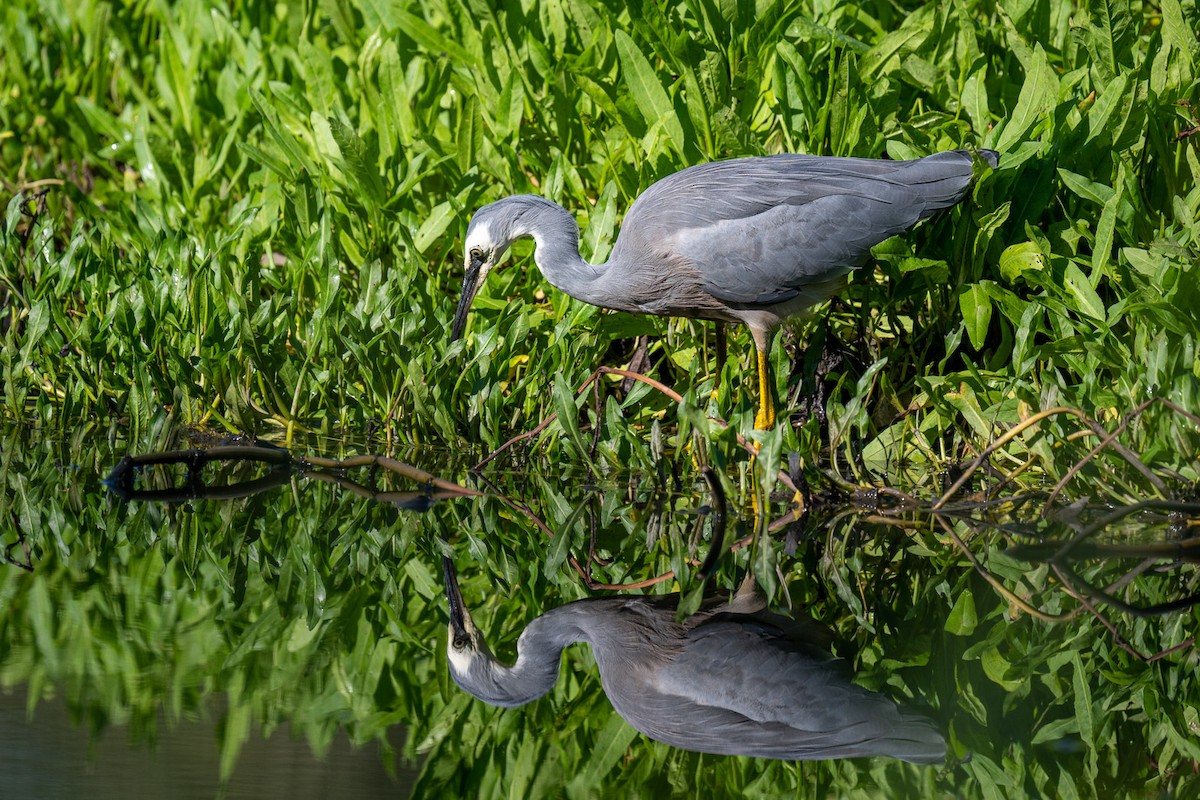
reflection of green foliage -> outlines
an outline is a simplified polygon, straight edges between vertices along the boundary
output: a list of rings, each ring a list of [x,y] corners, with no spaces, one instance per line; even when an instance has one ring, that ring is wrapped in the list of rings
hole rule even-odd
[[[930,698],[973,760],[941,778],[901,764],[770,764],[673,752],[635,737],[613,717],[581,647],[549,699],[499,713],[449,687],[440,659],[443,620],[432,533],[454,540],[466,590],[502,651],[533,613],[582,593],[565,559],[586,552],[593,501],[602,551],[616,559],[597,573],[604,581],[640,579],[673,568],[689,588],[691,527],[670,513],[696,504],[687,494],[663,512],[670,521],[656,536],[650,498],[675,482],[693,489],[692,457],[710,462],[744,495],[772,488],[756,481],[727,430],[708,424],[711,409],[748,428],[754,401],[744,384],[745,332],[733,332],[735,360],[718,376],[706,325],[606,315],[547,289],[535,269],[499,271],[477,302],[471,337],[446,352],[470,211],[495,197],[532,189],[570,206],[584,226],[584,254],[601,260],[611,246],[622,210],[652,180],[695,161],[784,150],[904,158],[962,144],[997,147],[1002,169],[981,176],[972,201],[877,250],[881,269],[859,277],[812,342],[850,341],[850,357],[825,376],[836,469],[933,486],[938,472],[1035,410],[1065,404],[1113,426],[1120,415],[1152,396],[1200,408],[1200,135],[1175,139],[1198,122],[1199,19],[1194,3],[638,3],[632,10],[583,0],[496,11],[487,3],[13,3],[0,16],[0,370],[5,418],[58,431],[70,443],[55,448],[6,433],[0,519],[15,518],[28,536],[37,571],[3,567],[0,679],[58,693],[93,728],[125,721],[152,738],[155,708],[191,714],[208,692],[230,696],[221,726],[226,770],[256,724],[291,720],[320,750],[338,724],[361,742],[406,723],[410,755],[428,754],[422,788],[459,794],[601,794],[618,781],[648,794],[1109,794],[1118,787],[1181,792],[1193,776],[1198,703],[1194,649],[1145,665],[1087,615],[1058,625],[1011,614],[942,536],[831,530],[827,546],[803,542],[796,562],[764,547],[755,573],[780,597],[777,564],[793,581],[793,597],[850,637],[863,682],[898,695]],[[117,460],[82,443],[115,422],[135,450],[162,448],[169,423],[386,432],[390,443],[463,442],[489,448],[570,402],[570,392],[598,365],[627,359],[629,337],[655,332],[656,373],[685,395],[675,404],[642,386],[558,420],[542,440],[541,479],[525,487],[518,477],[505,490],[529,500],[564,539],[548,545],[520,515],[495,502],[444,504],[422,519],[305,483],[302,490],[194,509],[110,505],[93,479]],[[1059,479],[1094,443],[1071,416],[1010,442],[994,460],[1024,480]],[[1178,470],[1174,488],[1197,481],[1195,427],[1165,406],[1150,406],[1121,438],[1148,462]],[[1009,588],[1073,609],[1046,571],[1006,561],[985,537],[970,541]],[[1194,611],[1163,620],[1120,620],[1119,631],[1143,654],[1178,644],[1197,628]],[[1074,493],[1119,501],[1147,490],[1120,459],[1087,466]],[[816,420],[762,436],[761,476],[791,451],[817,452]],[[799,353],[792,391],[810,392],[820,347]],[[1145,603],[1186,593],[1188,587],[1138,579]],[[771,353],[779,383],[788,379],[793,352]],[[595,502],[562,485],[601,483]]]
[[[464,593],[501,658],[512,658],[514,639],[533,615],[586,593],[565,562],[548,572],[545,563],[555,549],[526,517],[493,498],[442,503],[423,516],[354,497],[325,483],[303,479],[260,496],[222,504],[202,500],[178,507],[112,501],[96,480],[117,458],[108,451],[34,441],[10,431],[4,443],[7,496],[33,553],[34,573],[9,566],[0,571],[0,684],[28,683],[33,698],[60,693],[79,720],[97,731],[124,722],[138,739],[153,739],[158,708],[172,719],[194,715],[213,692],[229,698],[218,728],[224,771],[229,772],[245,739],[287,721],[320,753],[340,725],[359,743],[379,739],[391,724],[408,729],[407,756],[424,759],[421,794],[609,795],[618,784],[644,796],[689,795],[702,785],[715,794],[917,795],[1034,796],[1073,790],[1083,796],[1108,796],[1133,787],[1169,791],[1189,782],[1198,687],[1194,647],[1148,665],[1132,657],[1088,614],[1049,624],[1016,612],[972,571],[936,525],[907,530],[862,526],[851,517],[808,531],[792,560],[775,551],[794,606],[836,628],[859,683],[907,702],[925,703],[949,728],[956,753],[972,753],[969,763],[944,773],[888,760],[793,764],[690,754],[645,740],[617,718],[604,697],[589,650],[569,648],[559,684],[549,696],[521,709],[502,711],[475,701],[450,683],[444,663],[446,613],[434,564],[445,536],[464,570]],[[665,494],[652,484],[605,483],[603,492],[576,485],[569,470],[561,480],[540,480],[523,497],[568,544],[564,550],[584,559],[594,518],[597,555],[613,562],[594,566],[598,580],[645,578],[704,555],[707,527],[689,512],[708,500],[701,481],[684,480],[693,496]],[[959,527],[989,571],[1044,613],[1077,608],[1047,573],[1002,555],[996,536]],[[1200,619],[1195,609],[1160,620],[1110,615],[1132,647],[1148,655],[1184,642]],[[1132,599],[1145,604],[1181,597],[1195,572],[1138,578]],[[721,568],[716,585],[731,591],[746,560],[739,554]],[[1101,585],[1120,575],[1113,566],[1086,565],[1080,570]],[[527,476],[494,472],[511,493]],[[216,484],[239,476],[206,467],[205,478]],[[687,455],[663,468],[690,476]],[[379,488],[401,488],[376,475]]]
[[[163,707],[171,720],[194,713],[212,691],[228,694],[228,712],[220,724],[223,772],[228,772],[253,725],[269,730],[286,719],[321,752],[342,724],[358,742],[381,738],[384,728],[426,708],[432,699],[416,690],[435,679],[430,647],[440,620],[427,606],[436,587],[420,559],[402,560],[397,554],[411,550],[421,522],[382,506],[353,503],[320,485],[306,485],[299,508],[286,491],[221,506],[208,500],[166,509],[149,504],[124,505],[108,498],[97,478],[115,460],[109,453],[47,446],[8,434],[5,452],[22,454],[4,464],[7,480],[24,488],[13,508],[33,544],[35,572],[4,569],[3,654],[0,675],[5,686],[28,682],[32,698],[47,690],[61,693],[77,718],[98,730],[113,724],[130,724],[134,737],[153,739],[158,711]]]

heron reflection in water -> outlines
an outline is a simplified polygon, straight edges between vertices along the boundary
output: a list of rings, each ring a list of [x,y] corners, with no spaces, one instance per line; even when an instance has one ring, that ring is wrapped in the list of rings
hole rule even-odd
[[[547,694],[557,681],[562,649],[580,640],[591,645],[604,690],[616,711],[634,728],[654,740],[695,752],[797,760],[886,755],[921,765],[944,760],[945,740],[931,721],[851,682],[837,663],[820,645],[816,627],[767,612],[765,601],[750,580],[729,601],[709,604],[683,622],[676,622],[677,595],[662,597],[635,596],[585,599],[554,608],[530,622],[518,639],[516,661],[510,666],[498,662],[465,608],[451,559],[442,558],[450,614],[448,652],[451,676],[459,686],[482,701],[501,707],[518,707]]]

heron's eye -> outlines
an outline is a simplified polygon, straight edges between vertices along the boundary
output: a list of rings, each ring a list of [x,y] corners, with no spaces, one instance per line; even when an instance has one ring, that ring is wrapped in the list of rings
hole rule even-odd
[[[466,648],[469,643],[468,637],[463,636],[454,637],[453,644],[455,648],[460,650]]]
[[[482,261],[484,259],[484,255],[483,251],[479,248],[472,248],[469,254],[472,260],[478,260]]]

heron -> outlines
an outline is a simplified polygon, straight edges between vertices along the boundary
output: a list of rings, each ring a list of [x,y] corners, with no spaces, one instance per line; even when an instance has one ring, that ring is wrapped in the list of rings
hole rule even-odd
[[[451,342],[461,337],[471,305],[484,280],[516,239],[533,237],[535,263],[552,286],[583,302],[618,311],[746,324],[755,344],[760,399],[754,427],[765,430],[774,427],[776,415],[768,363],[771,338],[781,322],[830,297],[845,285],[849,272],[865,263],[873,246],[962,201],[971,185],[977,158],[969,150],[954,150],[906,161],[785,154],[735,159],[692,166],[653,183],[629,208],[606,264],[589,264],[579,253],[579,227],[567,209],[540,196],[525,194],[507,197],[477,209],[466,234],[462,293],[452,322]],[[978,150],[979,159],[994,168],[1000,160],[996,151]]]
[[[447,648],[450,674],[459,687],[486,703],[506,708],[521,706],[545,695],[557,683],[562,651],[574,642],[587,642],[592,648],[604,691],[618,714],[646,737],[685,750],[722,755],[742,755],[789,760],[889,756],[921,765],[943,762],[946,742],[930,719],[850,682],[836,659],[823,649],[820,628],[768,612],[758,587],[748,578],[731,600],[712,600],[684,622],[675,621],[678,595],[589,598],[554,608],[531,621],[518,638],[516,661],[510,666],[497,661],[464,605],[452,560],[443,556],[443,572],[450,613]]]

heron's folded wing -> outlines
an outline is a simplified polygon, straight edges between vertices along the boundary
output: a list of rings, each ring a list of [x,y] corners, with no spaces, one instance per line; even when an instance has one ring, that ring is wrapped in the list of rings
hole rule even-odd
[[[665,248],[689,259],[701,273],[708,292],[728,303],[771,304],[793,300],[814,284],[829,283],[863,263],[874,245],[905,230],[935,211],[960,201],[972,178],[971,156],[964,151],[950,151],[915,161],[836,159],[789,155],[718,162],[690,168],[654,184],[635,202],[625,220],[613,255],[634,259]]]
[[[716,621],[690,632],[685,650],[645,683],[607,687],[617,709],[635,727],[652,738],[687,749],[722,754],[739,754],[788,759],[805,759],[886,755],[920,763],[933,763],[944,757],[944,739],[929,720],[902,709],[885,696],[854,686],[834,664],[814,658],[782,639],[768,627]]]

